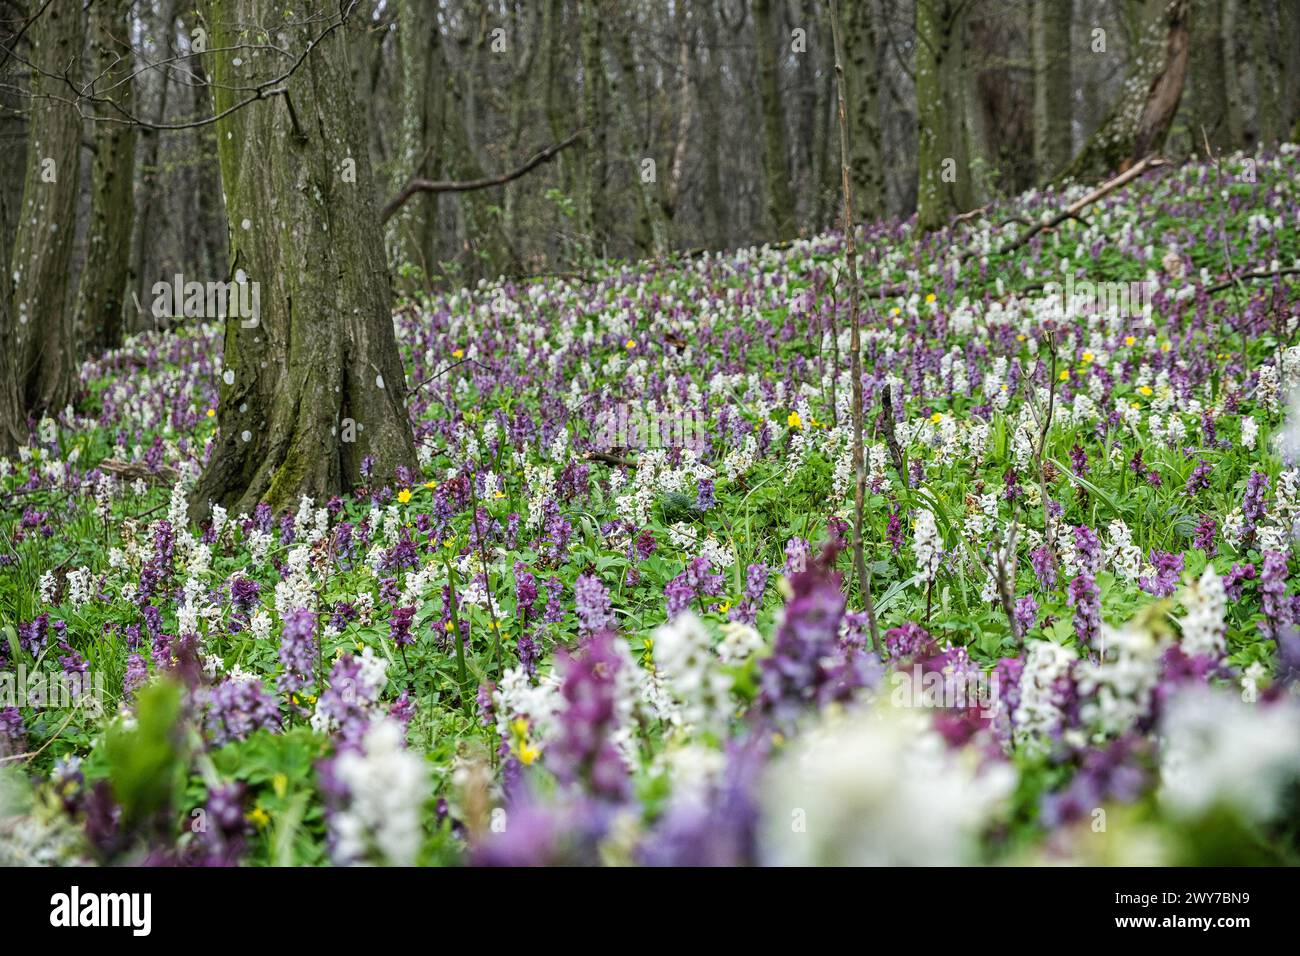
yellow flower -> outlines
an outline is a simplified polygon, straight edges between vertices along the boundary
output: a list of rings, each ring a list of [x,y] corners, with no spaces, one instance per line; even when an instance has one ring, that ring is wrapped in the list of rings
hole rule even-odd
[[[1068,380],[1070,376],[1070,373],[1068,369],[1063,369],[1059,374],[1059,380],[1063,382]]]
[[[1151,387],[1143,385],[1137,390],[1140,394],[1146,397],[1150,397],[1153,393],[1153,389]]]
[[[459,348],[452,351],[452,357],[456,359],[460,359],[464,357],[464,350]]]
[[[447,632],[454,633],[456,630],[456,625],[454,621],[450,620],[445,623],[445,629]]]
[[[942,413],[938,412],[934,412],[930,417],[930,421],[935,424],[941,423],[943,417]]]
[[[1134,336],[1128,335],[1125,339],[1125,345],[1130,347],[1133,346],[1136,340]]]
[[[933,293],[928,293],[925,298],[925,302],[928,304],[933,304],[936,300],[936,295]]]
[[[1164,353],[1170,351],[1171,347],[1171,343],[1165,342],[1161,344],[1161,349]]]
[[[625,344],[625,347],[629,350],[635,349],[637,345],[636,341],[633,339],[628,339]]]
[[[1093,353],[1089,351],[1085,351],[1082,355],[1082,359],[1085,363],[1093,361],[1095,357]]]
[[[494,493],[494,499],[502,499],[506,497],[505,493],[499,490]]]
[[[1131,402],[1131,407],[1135,409],[1139,408],[1140,406],[1138,402]]]
[[[432,490],[437,487],[437,483],[433,480],[424,483],[424,488]]]
[[[206,412],[206,416],[210,418],[215,416],[215,409],[209,407]]]
[[[521,738],[526,734],[529,726],[527,719],[520,717],[512,721],[510,725],[513,732]]]
[[[524,743],[519,746],[518,755],[519,759],[524,765],[529,766],[540,756],[540,750],[528,743]]]
[[[1023,342],[1026,341],[1026,335],[1022,333],[1017,335],[1017,341]]]
[[[409,489],[403,489],[398,492],[397,497],[398,502],[403,504],[407,503],[411,500],[412,494]]]
[[[792,428],[798,429],[802,429],[802,421],[798,411],[791,411],[787,418],[787,425]]]
[[[731,608],[731,602],[723,602],[718,609],[719,613],[726,614]]]
[[[902,313],[899,307],[895,307],[891,309],[891,316],[897,317]]]
[[[259,806],[247,814],[246,818],[260,829],[264,827],[269,823],[270,817],[267,811]]]

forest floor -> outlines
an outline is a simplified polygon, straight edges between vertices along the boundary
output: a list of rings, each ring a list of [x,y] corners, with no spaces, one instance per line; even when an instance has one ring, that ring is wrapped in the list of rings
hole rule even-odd
[[[214,434],[221,331],[211,325],[143,336],[81,368],[85,398],[0,469],[0,862],[373,863],[1251,863],[1296,861],[1300,754],[1300,607],[1292,541],[1300,511],[1299,453],[1286,427],[1289,394],[1300,381],[1300,297],[1291,275],[1224,283],[1234,272],[1275,272],[1300,265],[1300,155],[1290,146],[1277,156],[1157,169],[1007,254],[999,249],[1085,191],[1028,194],[921,241],[898,220],[864,229],[865,550],[881,644],[874,644],[850,548],[854,489],[844,242],[838,235],[667,263],[605,263],[587,277],[485,285],[403,305],[395,315],[423,474],[370,477],[371,488],[281,514],[215,515],[203,528],[187,523],[184,501]]]

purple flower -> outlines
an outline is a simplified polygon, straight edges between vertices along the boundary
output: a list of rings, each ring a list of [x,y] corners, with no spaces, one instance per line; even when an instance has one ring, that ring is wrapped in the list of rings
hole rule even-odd
[[[134,692],[148,680],[148,672],[145,658],[140,654],[136,653],[129,655],[123,682],[123,696],[129,698],[133,696]]]
[[[1080,525],[1073,528],[1075,547],[1079,562],[1082,568],[1091,574],[1097,573],[1101,566],[1102,553],[1100,540],[1093,530],[1085,525]]]
[[[260,680],[237,680],[228,678],[207,692],[203,716],[203,727],[208,740],[217,746],[247,739],[254,732],[261,729],[276,730],[280,724],[279,712],[274,700],[268,693]]]
[[[26,752],[26,729],[19,709],[15,706],[8,706],[0,709],[0,757],[9,757]]]
[[[1254,580],[1256,576],[1256,566],[1250,563],[1242,564],[1234,563],[1227,573],[1223,577],[1223,583],[1227,597],[1232,601],[1240,600],[1245,581]]]
[[[1212,468],[1209,462],[1201,459],[1190,476],[1185,487],[1185,495],[1194,496],[1203,490],[1207,490],[1210,486],[1209,476]]]
[[[729,613],[730,620],[743,622],[752,626],[756,623],[758,611],[761,607],[769,576],[768,567],[761,563],[753,563],[747,566],[745,591],[743,598]]]
[[[704,596],[717,596],[723,591],[723,575],[711,573],[711,561],[705,556],[698,556],[690,561],[682,572],[670,581],[665,587],[669,618],[674,617],[688,608],[692,601],[698,600],[702,605]]]
[[[1217,547],[1215,543],[1218,527],[1218,521],[1210,515],[1203,515],[1196,528],[1193,546],[1203,551],[1208,559],[1217,555]]]
[[[899,662],[918,660],[930,657],[938,652],[938,646],[934,639],[926,629],[917,623],[909,621],[898,627],[891,628],[885,632],[883,641],[887,657],[890,661]]]
[[[1101,622],[1100,611],[1100,591],[1091,573],[1085,570],[1080,572],[1070,583],[1067,598],[1069,605],[1074,607],[1073,624],[1081,645],[1090,646],[1099,632]]]
[[[598,577],[593,574],[586,573],[578,576],[574,584],[575,598],[575,610],[579,620],[579,633],[589,635],[614,624],[609,593]]]
[[[281,692],[292,693],[304,690],[310,682],[317,655],[317,642],[315,638],[316,615],[304,609],[298,609],[290,612],[285,621],[281,637],[279,657],[283,670],[276,685]]]
[[[785,572],[787,576],[806,571],[810,549],[809,542],[805,539],[797,536],[790,538],[785,547]]]
[[[518,612],[523,622],[527,623],[533,613],[533,608],[538,596],[536,578],[528,569],[527,565],[518,561],[514,565],[514,570],[516,582],[516,601]]]
[[[1045,592],[1051,591],[1055,588],[1057,577],[1055,559],[1049,547],[1044,544],[1032,550],[1030,556],[1031,564],[1036,575],[1041,589]]]
[[[1039,606],[1032,596],[1026,596],[1017,601],[1013,610],[1013,617],[1018,631],[1018,635],[1022,635],[1036,625],[1039,610]]]
[[[696,510],[702,512],[706,512],[712,509],[716,504],[715,489],[714,482],[709,479],[700,479],[698,486],[697,498],[695,506]]]
[[[1153,550],[1150,555],[1150,559],[1157,572],[1154,577],[1144,575],[1139,578],[1139,587],[1157,597],[1170,597],[1177,588],[1178,582],[1184,566],[1184,558],[1182,554]]]
[[[1247,487],[1242,500],[1243,528],[1243,543],[1248,546],[1254,542],[1256,527],[1264,518],[1266,511],[1264,496],[1270,483],[1267,475],[1261,472],[1252,471],[1247,483]]]
[[[627,796],[629,789],[628,771],[614,743],[614,734],[617,729],[617,677],[625,662],[614,644],[619,639],[612,631],[602,629],[588,635],[574,654],[560,653],[557,663],[562,675],[561,694],[564,702],[558,716],[559,728],[557,739],[545,749],[546,763],[562,783],[580,786],[597,798],[620,800]]]
[[[886,538],[890,545],[891,552],[894,556],[898,555],[905,541],[902,520],[897,508],[890,511],[887,525]]]
[[[1260,578],[1261,608],[1265,619],[1260,622],[1260,629],[1266,634],[1276,640],[1279,634],[1292,620],[1291,608],[1285,598],[1285,594],[1288,575],[1288,562],[1286,553],[1270,550],[1264,554]]]
[[[563,623],[566,614],[563,602],[563,581],[557,576],[546,579],[544,584],[547,594],[547,602],[544,613],[543,619],[545,623],[552,624]]]
[[[398,607],[390,617],[390,638],[399,649],[414,644],[414,638],[411,633],[412,620],[415,612],[415,607]]]

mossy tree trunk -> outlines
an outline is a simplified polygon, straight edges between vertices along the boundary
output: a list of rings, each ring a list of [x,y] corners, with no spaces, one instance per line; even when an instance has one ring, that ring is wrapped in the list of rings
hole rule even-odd
[[[954,215],[968,210],[973,204],[973,185],[969,167],[964,90],[964,58],[966,3],[962,0],[916,0],[916,82],[918,146],[917,230],[927,232],[946,226]]]
[[[780,54],[788,48],[789,38],[778,36],[772,0],[754,0],[753,9],[759,98],[762,116],[764,192],[768,217],[776,239],[792,238],[796,230],[794,197],[791,182],[784,108],[780,86]]]
[[[579,36],[582,64],[582,89],[581,112],[583,125],[588,131],[588,143],[582,157],[580,169],[580,229],[589,242],[593,253],[603,255],[608,229],[606,190],[606,170],[607,88],[601,54],[603,18],[596,2],[578,4]]]
[[[134,126],[119,121],[124,113],[134,112],[132,48],[128,41],[130,0],[102,0],[91,8],[91,60],[97,95],[111,98],[112,104],[100,104],[94,130],[95,156],[92,164],[91,215],[87,238],[87,259],[81,275],[76,314],[76,325],[81,349],[89,355],[121,346],[123,337],[124,304],[130,261],[130,241],[134,209],[133,182],[136,138]]]
[[[401,126],[395,138],[395,153],[390,188],[393,193],[400,191],[412,177],[429,175],[429,164],[436,159],[436,143],[441,133],[441,107],[446,80],[441,65],[441,47],[434,3],[402,3],[398,11],[398,42],[401,73]],[[432,231],[430,220],[436,216],[437,197],[431,194],[413,196],[386,224],[390,265],[397,271],[399,288],[424,287],[430,279],[432,248],[425,244]],[[404,266],[416,270],[413,283],[401,277]]]
[[[1072,66],[1071,35],[1072,3],[1068,0],[1034,0],[1032,15],[1032,55],[1034,74],[1034,160],[1039,180],[1046,181],[1058,174],[1069,163],[1072,153]]]
[[[217,129],[233,279],[260,283],[260,314],[255,318],[231,315],[226,321],[217,437],[208,464],[191,494],[191,515],[202,520],[216,501],[237,515],[265,502],[277,511],[293,507],[302,494],[321,501],[360,485],[393,485],[397,467],[416,468],[413,438],[405,403],[406,382],[394,335],[382,232],[375,207],[365,121],[357,112],[345,51],[345,37],[311,0],[207,0],[215,112],[222,114],[246,95],[239,91],[282,77],[309,43],[313,46],[292,75],[275,83],[287,93],[256,101],[220,118]],[[373,468],[369,480],[362,475],[366,459]]]
[[[1138,37],[1129,57],[1129,72],[1118,98],[1107,117],[1085,144],[1063,175],[1078,180],[1094,180],[1129,166],[1163,146],[1180,102],[1188,63],[1190,42],[1190,0],[1148,0],[1140,9]]]
[[[1223,25],[1219,15],[1222,4],[1215,0],[1196,0],[1193,4],[1189,61],[1192,89],[1193,142],[1198,153],[1204,148],[1202,129],[1215,151],[1228,150],[1236,146],[1230,135],[1228,84],[1225,59]]]
[[[880,61],[881,43],[873,5],[869,0],[857,0],[843,5],[844,33],[849,100],[848,105],[852,149],[851,164],[854,204],[860,220],[876,220],[885,215],[885,189],[881,151],[882,133],[880,121]]]
[[[31,41],[30,59],[38,69],[30,73],[30,107],[22,199],[9,270],[13,283],[11,307],[3,318],[5,351],[11,351],[11,401],[5,401],[8,430],[25,429],[24,418],[58,413],[73,397],[76,372],[75,342],[68,288],[78,198],[82,118],[75,107],[47,96],[67,97],[64,81],[50,77],[68,73],[74,83],[79,83],[86,23],[80,0],[53,0],[27,31]]]

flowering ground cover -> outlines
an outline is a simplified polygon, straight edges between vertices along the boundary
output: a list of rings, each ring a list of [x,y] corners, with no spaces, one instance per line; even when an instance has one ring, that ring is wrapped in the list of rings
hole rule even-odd
[[[1299,298],[1288,274],[1224,283],[1228,271],[1282,272],[1300,261],[1300,156],[1289,146],[1276,156],[1156,169],[1067,222],[1003,254],[1023,228],[1078,196],[1034,193],[919,241],[904,221],[869,225],[860,236],[868,303],[862,349],[868,499],[863,532],[878,641],[849,558],[853,498],[845,245],[839,235],[666,263],[604,264],[589,275],[500,282],[403,305],[395,315],[423,471],[367,475],[370,487],[348,497],[189,522],[185,497],[213,441],[221,335],[212,325],[144,335],[82,368],[78,404],[37,426],[18,460],[0,462],[0,668],[2,672],[0,862],[222,864],[1293,863],[1300,773],[1300,599],[1292,573],[1300,484],[1286,413],[1300,375]],[[364,442],[364,422],[342,420],[343,439]]]

